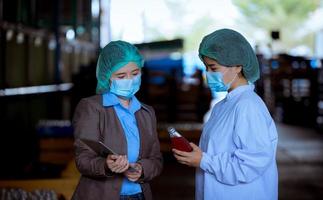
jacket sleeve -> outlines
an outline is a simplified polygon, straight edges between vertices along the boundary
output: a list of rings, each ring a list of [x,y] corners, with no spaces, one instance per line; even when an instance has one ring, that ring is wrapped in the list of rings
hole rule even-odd
[[[219,182],[230,185],[234,185],[251,182],[263,174],[270,164],[275,161],[275,146],[273,140],[270,136],[274,122],[270,119],[256,107],[247,102],[237,108],[235,115],[235,125],[234,129],[233,140],[237,148],[234,152],[223,152],[215,155],[211,155],[203,152],[200,168],[206,172],[214,175]]]
[[[162,170],[163,166],[163,160],[162,155],[160,151],[160,145],[157,130],[156,123],[157,125],[155,114],[153,108],[150,108],[150,117],[152,125],[153,123],[152,143],[150,143],[151,147],[152,147],[148,157],[142,158],[138,161],[142,166],[143,170],[143,174],[141,178],[137,181],[141,183],[149,181],[160,174]]]
[[[81,174],[87,176],[94,178],[99,178],[111,176],[112,172],[106,169],[106,165],[105,158],[99,156],[79,139],[87,139],[98,140],[100,135],[99,130],[99,112],[87,99],[82,99],[76,108],[73,120],[74,134],[75,140],[74,144],[75,150],[75,156],[76,166]]]

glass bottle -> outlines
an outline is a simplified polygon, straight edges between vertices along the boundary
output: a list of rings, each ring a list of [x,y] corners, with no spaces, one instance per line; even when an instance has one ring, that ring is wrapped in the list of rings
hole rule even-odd
[[[170,127],[168,129],[169,136],[170,134],[171,144],[172,148],[182,151],[191,152],[193,149],[190,145],[188,140],[185,138],[174,129],[176,128]]]

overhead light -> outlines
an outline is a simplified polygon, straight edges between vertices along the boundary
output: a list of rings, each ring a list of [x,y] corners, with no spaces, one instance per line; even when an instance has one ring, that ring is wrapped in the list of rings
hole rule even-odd
[[[38,36],[37,36],[34,41],[34,45],[38,47],[42,45],[42,38]]]
[[[50,50],[54,50],[56,47],[56,43],[55,38],[54,40],[53,38],[49,40],[48,45],[48,49]]]
[[[14,34],[13,30],[8,30],[6,33],[6,40],[9,41],[13,38],[13,32]]]
[[[24,41],[24,34],[20,32],[20,33],[17,34],[17,42],[18,44],[22,44]]]
[[[92,17],[97,18],[99,17],[100,9],[100,4],[99,0],[92,0],[91,5],[91,9]]]
[[[31,94],[48,93],[53,92],[66,91],[70,90],[73,86],[73,84],[71,83],[64,83],[62,84],[50,85],[34,86],[28,87],[10,88],[0,90],[0,96],[5,96],[24,95]]]
[[[69,40],[70,41],[75,39],[75,33],[73,29],[69,29],[66,33],[66,37],[68,41]]]

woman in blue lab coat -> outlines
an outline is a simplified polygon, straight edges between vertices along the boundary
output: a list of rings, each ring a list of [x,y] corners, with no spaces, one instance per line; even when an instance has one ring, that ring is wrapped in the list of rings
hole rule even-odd
[[[206,74],[208,85],[212,92],[228,91],[227,96],[221,101],[214,106],[210,117],[204,126],[199,145],[191,144],[193,148],[193,152],[184,152],[173,149],[174,155],[179,162],[186,165],[196,167],[196,200],[230,200],[234,199],[245,200],[276,200],[278,197],[278,176],[276,162],[276,151],[278,138],[275,124],[266,106],[262,100],[254,91],[254,87],[253,83],[259,78],[259,64],[251,46],[245,38],[239,33],[230,29],[220,29],[204,37],[199,48],[199,56],[205,65],[207,70]]]

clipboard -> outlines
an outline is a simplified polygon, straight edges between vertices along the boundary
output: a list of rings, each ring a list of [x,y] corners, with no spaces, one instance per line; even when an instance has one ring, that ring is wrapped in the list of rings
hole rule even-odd
[[[97,153],[98,155],[102,157],[106,157],[111,154],[115,155],[119,155],[117,153],[100,141],[96,141],[87,139],[80,139],[81,141],[82,142],[87,145],[90,149]]]
[[[115,155],[119,155],[117,153],[100,141],[96,141],[87,139],[80,139],[80,141],[84,143],[86,145],[92,150],[98,154],[100,156],[105,158],[109,155],[111,154]],[[129,166],[129,170],[132,172],[136,172],[137,170],[136,168]]]

